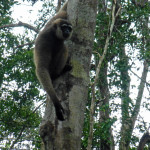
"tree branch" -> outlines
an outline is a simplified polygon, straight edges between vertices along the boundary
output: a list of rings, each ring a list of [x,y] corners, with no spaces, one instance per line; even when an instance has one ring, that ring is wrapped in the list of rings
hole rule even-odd
[[[34,43],[35,42],[31,42],[23,44],[22,44],[15,47],[14,48],[14,49],[23,47],[29,45],[33,45]]]
[[[21,130],[18,136],[13,142],[9,149],[9,150],[13,149],[14,146],[17,142],[21,136],[23,132],[25,129],[25,125],[24,125]]]
[[[37,33],[39,33],[39,30],[36,28],[26,23],[24,23],[20,21],[19,20],[18,24],[11,24],[0,26],[0,29],[7,28],[18,27],[22,27],[22,26],[34,31]]]
[[[150,86],[150,82],[149,84],[146,80],[144,80],[140,77],[134,72],[130,69],[131,72],[141,80],[146,83],[146,84]]]
[[[104,49],[103,55],[102,55],[97,67],[96,72],[96,76],[93,84],[95,87],[96,82],[97,82],[101,67],[103,61],[107,53],[108,45],[109,45],[109,41],[111,37],[115,22],[116,19],[119,14],[119,13],[121,9],[121,7],[119,8],[115,16],[116,1],[114,5],[113,4],[112,17],[112,22],[110,27],[109,32],[107,36],[105,44]]]
[[[145,132],[147,133],[144,133],[140,140],[139,145],[137,150],[144,150],[144,147],[146,143],[150,143],[150,136],[149,132]]]
[[[132,126],[134,127],[135,122],[139,111],[140,109],[141,102],[143,94],[145,84],[144,80],[145,82],[147,77],[148,71],[148,65],[146,61],[144,61],[144,66],[142,74],[141,81],[139,86],[139,90],[138,93],[135,107],[133,111],[132,115],[131,119],[132,117]]]

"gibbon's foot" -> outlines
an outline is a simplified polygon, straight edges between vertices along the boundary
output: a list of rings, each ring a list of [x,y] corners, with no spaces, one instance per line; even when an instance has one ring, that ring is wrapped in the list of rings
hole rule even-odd
[[[55,107],[57,119],[61,121],[64,121],[65,119],[65,112],[61,104],[57,104]]]
[[[67,72],[71,71],[73,67],[71,65],[67,64],[66,64],[64,68],[60,74],[58,75],[51,75],[51,78],[53,82],[61,76]]]
[[[73,67],[69,64],[66,64],[62,72],[62,74],[63,74],[72,70]]]

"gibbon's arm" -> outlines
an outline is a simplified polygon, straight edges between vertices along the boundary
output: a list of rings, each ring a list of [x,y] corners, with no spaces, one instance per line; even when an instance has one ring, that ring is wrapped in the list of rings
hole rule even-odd
[[[62,11],[67,11],[68,0],[64,3],[64,5],[59,9],[58,13]]]
[[[50,77],[49,72],[47,68],[42,66],[42,67],[37,66],[36,73],[38,78],[44,89],[50,97],[51,101],[52,100],[55,107],[57,117],[59,120],[63,120],[65,119],[63,115],[64,114],[64,110],[60,103],[60,102],[53,87],[51,78]]]
[[[66,1],[62,7],[61,9],[60,7],[60,9],[52,19],[47,23],[45,27],[47,28],[50,27],[50,26],[55,20],[59,18],[67,20],[67,9],[68,1]]]

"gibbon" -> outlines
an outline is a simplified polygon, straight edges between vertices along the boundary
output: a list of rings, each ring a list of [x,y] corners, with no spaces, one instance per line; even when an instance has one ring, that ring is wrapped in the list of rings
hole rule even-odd
[[[47,94],[49,96],[53,103],[56,111],[56,115],[58,119],[62,121],[65,120],[64,114],[64,110],[56,93],[53,87],[53,86],[52,82],[57,78],[63,73],[71,69],[67,66],[68,56],[68,50],[64,43],[64,41],[70,38],[72,34],[72,27],[71,23],[67,20],[67,1],[64,5],[56,15],[47,23],[45,27],[39,34],[35,42],[34,56],[34,60],[36,69],[36,73],[37,77]]]

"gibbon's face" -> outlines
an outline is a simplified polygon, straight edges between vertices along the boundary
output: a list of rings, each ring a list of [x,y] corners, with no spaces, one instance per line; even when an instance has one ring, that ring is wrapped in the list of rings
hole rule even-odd
[[[55,29],[54,29],[56,33],[56,37],[59,39],[64,40],[66,40],[70,38],[72,34],[72,27],[71,22],[70,24],[67,20],[61,19],[57,19],[54,21],[54,25]]]
[[[64,38],[64,39],[68,39],[71,35],[72,31],[72,25],[70,24],[63,23],[65,24],[62,24],[60,28],[61,28],[62,34]]]

